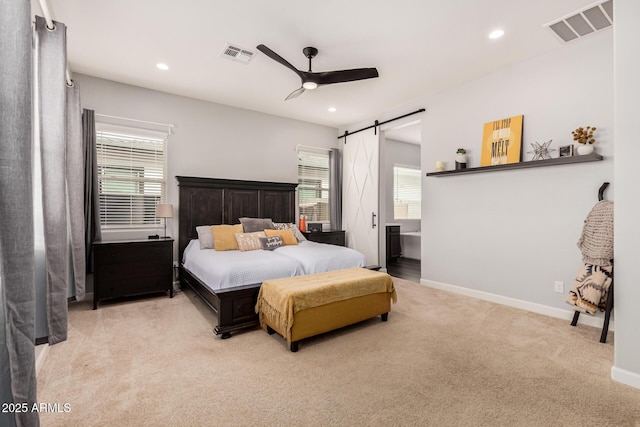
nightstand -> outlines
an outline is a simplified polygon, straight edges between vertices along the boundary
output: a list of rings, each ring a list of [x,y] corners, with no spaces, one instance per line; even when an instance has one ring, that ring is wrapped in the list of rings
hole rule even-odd
[[[303,234],[308,240],[320,243],[324,243],[342,246],[346,246],[345,234],[345,230],[336,230],[332,231],[303,232]]]
[[[98,241],[93,243],[95,261],[93,309],[97,309],[98,301],[111,298],[124,297],[150,293],[169,291],[169,295],[173,298],[173,239],[159,239],[116,241]]]

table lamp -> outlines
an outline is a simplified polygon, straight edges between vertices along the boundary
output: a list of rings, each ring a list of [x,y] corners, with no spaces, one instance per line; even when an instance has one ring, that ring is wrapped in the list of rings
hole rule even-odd
[[[172,204],[158,204],[156,207],[156,217],[160,218],[164,218],[164,234],[163,238],[167,238],[166,227],[166,219],[169,218],[173,218],[173,208]]]

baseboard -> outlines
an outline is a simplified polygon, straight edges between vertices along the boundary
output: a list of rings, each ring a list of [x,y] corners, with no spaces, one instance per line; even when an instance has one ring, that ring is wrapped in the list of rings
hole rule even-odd
[[[640,389],[640,374],[635,373],[622,369],[613,366],[611,370],[611,377],[613,380],[635,388]]]
[[[435,281],[420,279],[420,284],[429,287],[467,296],[537,313],[570,321],[573,317],[575,311],[568,309],[561,309],[527,301],[467,288]],[[599,317],[586,314],[582,314],[579,319],[579,324],[602,328],[604,320],[603,317]],[[609,331],[614,331],[615,326],[612,319],[609,324]]]
[[[36,346],[36,360],[35,364],[36,370],[36,377],[38,376],[41,369],[48,355],[50,345],[46,344],[41,344],[43,345]]]

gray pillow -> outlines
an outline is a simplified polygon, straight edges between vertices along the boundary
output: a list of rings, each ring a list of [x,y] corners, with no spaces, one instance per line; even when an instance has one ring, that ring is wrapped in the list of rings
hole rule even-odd
[[[244,232],[247,233],[259,231],[262,231],[266,229],[275,229],[271,218],[253,218],[243,217],[239,219],[243,227]]]
[[[214,241],[212,232],[211,225],[206,225],[202,226],[195,227],[198,235],[198,239],[200,244],[200,249],[214,249]]]
[[[280,230],[286,230],[288,229],[292,231],[298,242],[299,243],[307,240],[306,238],[299,229],[296,224],[290,223],[273,223],[275,229]]]
[[[273,250],[279,247],[284,246],[284,243],[281,237],[282,236],[272,236],[268,237],[259,237],[260,244],[263,250]]]

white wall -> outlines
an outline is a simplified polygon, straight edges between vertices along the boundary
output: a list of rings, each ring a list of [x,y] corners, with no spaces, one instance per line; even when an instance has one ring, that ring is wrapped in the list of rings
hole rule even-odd
[[[174,176],[190,176],[282,182],[297,182],[297,157],[295,146],[299,144],[320,147],[333,148],[338,146],[337,130],[333,128],[174,95],[83,75],[74,75],[74,80],[80,83],[82,107],[94,110],[98,114],[170,124],[174,124],[174,133],[169,137],[168,150],[168,203],[173,203],[176,217],[167,221],[168,235],[178,237],[178,187]],[[107,233],[104,238],[147,237],[149,229],[132,233]]]
[[[376,119],[382,121],[421,108],[427,108],[420,116],[422,127],[421,161],[423,173],[434,171],[436,160],[444,160],[452,169],[457,147],[465,147],[469,154],[469,167],[479,166],[483,123],[510,116],[524,114],[523,159],[530,160],[531,143],[553,140],[552,148],[573,143],[571,133],[577,126],[598,126],[596,149],[605,159],[599,162],[444,177],[424,177],[422,193],[422,282],[519,306],[570,318],[572,308],[563,301],[581,263],[581,255],[576,245],[581,233],[584,219],[597,200],[598,189],[605,180],[613,183],[613,32],[608,30],[565,45],[560,45],[552,52],[514,65],[457,88],[432,96],[417,97],[413,102],[340,129],[339,133],[371,124]],[[554,281],[564,281],[564,293],[554,293]],[[614,200],[614,185],[604,195]],[[630,356],[639,359],[640,352],[634,348]],[[594,345],[598,345],[599,332],[594,332]],[[639,67],[630,68],[629,79]],[[631,156],[630,162],[637,162],[638,156]],[[633,315],[637,329],[639,315]],[[637,142],[629,135],[629,144]],[[583,315],[580,323],[589,322]],[[636,32],[632,41],[640,40]],[[637,172],[629,171],[635,179]],[[620,305],[615,312],[619,318]],[[631,96],[629,106],[634,105]]]
[[[457,146],[468,148],[470,167],[479,166],[483,124],[493,120],[520,114],[524,115],[523,145],[524,159],[531,159],[531,143],[553,140],[553,147],[573,143],[571,131],[578,126],[598,126],[596,150],[606,158],[602,162],[424,179],[423,212],[422,278],[563,309],[570,308],[564,301],[565,293],[554,293],[554,281],[559,280],[569,287],[581,261],[580,253],[576,246],[584,219],[597,200],[597,193],[601,183],[613,179],[613,68],[612,31],[607,31],[561,47],[549,54],[518,64],[456,89],[426,100],[427,112],[423,119],[423,140],[422,163],[431,172],[436,160],[446,160],[452,166]],[[605,196],[612,199],[614,190],[610,187]]]
[[[640,211],[640,193],[637,188],[640,181],[640,169],[638,165],[640,157],[640,146],[637,129],[640,93],[640,81],[637,76],[640,65],[640,27],[636,24],[640,18],[640,3],[636,0],[616,0],[614,4],[615,30],[614,46],[615,54],[614,62],[615,66],[615,175],[616,190],[615,209],[615,315],[616,320],[615,349],[615,362],[612,371],[612,378],[640,389],[640,312],[636,303],[640,300],[640,285],[637,272],[638,256],[638,242],[640,242],[640,223],[637,216]]]
[[[561,45],[551,53],[525,61],[436,96],[428,96],[365,121],[339,129],[339,133],[425,107],[427,111],[420,115],[422,126],[421,162],[423,173],[433,171],[437,160],[444,160],[452,169],[457,147],[464,147],[468,150],[469,167],[479,166],[483,123],[515,115],[524,114],[523,159],[530,160],[531,143],[553,140],[552,148],[573,143],[571,133],[577,126],[598,126],[596,150],[606,158],[600,162],[444,177],[424,177],[422,194],[422,279],[517,299],[569,312],[571,307],[563,302],[581,261],[581,255],[576,245],[585,217],[596,202],[598,190],[603,181],[613,181],[613,31],[604,31],[571,44]],[[554,293],[555,280],[564,281],[565,293]],[[612,184],[604,195],[611,200],[614,196]]]

